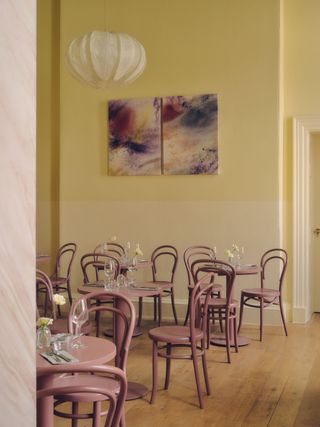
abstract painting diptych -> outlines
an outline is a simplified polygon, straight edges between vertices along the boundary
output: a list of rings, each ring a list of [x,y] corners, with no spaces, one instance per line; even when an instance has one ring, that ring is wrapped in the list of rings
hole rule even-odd
[[[175,96],[120,100],[113,100],[109,102],[108,112],[109,124],[109,175],[117,176],[122,175],[185,175],[216,174],[218,170],[218,103],[216,94],[206,94],[194,96]]]

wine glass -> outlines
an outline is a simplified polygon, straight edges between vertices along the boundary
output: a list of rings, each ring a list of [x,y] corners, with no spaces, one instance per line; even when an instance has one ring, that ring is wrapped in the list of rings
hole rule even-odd
[[[109,287],[112,280],[113,280],[115,273],[115,264],[113,260],[106,260],[105,262],[104,269],[104,273],[106,277],[106,287]]]
[[[243,260],[245,252],[245,247],[243,246],[241,246],[239,250],[239,259],[241,263],[241,260]]]
[[[133,257],[130,261],[128,266],[127,269],[127,275],[128,285],[130,286],[134,285],[135,279],[135,274],[136,266],[137,262],[136,257]]]
[[[74,323],[75,327],[75,334],[76,338],[72,345],[72,348],[82,348],[83,346],[78,340],[81,334],[81,329],[82,325],[86,323],[89,319],[89,314],[88,310],[87,301],[86,300],[82,298],[81,300],[76,302],[74,307],[72,311],[72,322]]]

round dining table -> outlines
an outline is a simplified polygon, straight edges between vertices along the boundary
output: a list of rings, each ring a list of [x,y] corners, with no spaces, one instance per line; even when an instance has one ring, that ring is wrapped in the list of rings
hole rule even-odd
[[[138,283],[133,287],[117,288],[109,289],[106,291],[114,293],[114,305],[120,310],[125,310],[125,306],[120,298],[116,298],[117,294],[121,294],[132,300],[141,297],[152,297],[161,295],[163,290],[159,287],[155,285],[151,287],[151,281],[146,284],[142,283]],[[135,400],[144,397],[149,391],[147,387],[140,383],[128,381],[128,390],[126,400]],[[117,347],[122,341],[124,330],[123,322],[117,318],[115,329],[116,332],[114,341]],[[86,284],[78,288],[78,292],[81,294],[86,294],[97,291],[100,287],[102,293],[104,289],[101,286],[97,287],[93,284]]]
[[[261,271],[261,267],[257,265],[253,264],[243,264],[238,266],[234,266],[236,274],[236,276],[253,275],[259,274]],[[221,346],[226,347],[226,342],[225,335],[213,333],[210,339],[210,343],[217,346]],[[241,336],[237,335],[237,342],[238,346],[245,346],[251,343],[249,337]],[[230,344],[233,348],[235,345],[232,324],[230,327]]]
[[[81,344],[80,348],[72,348],[69,344],[67,352],[79,361],[75,362],[65,362],[69,365],[71,364],[75,366],[96,365],[101,365],[109,362],[116,357],[116,347],[114,343],[105,339],[89,336],[81,336],[79,339]],[[37,389],[44,388],[50,384],[53,375],[61,368],[61,364],[57,365],[52,364],[41,355],[44,350],[37,350],[36,359],[37,381]],[[46,397],[37,400],[37,427],[54,427],[53,404],[53,397]],[[52,419],[48,421],[48,417],[44,414],[52,413]]]

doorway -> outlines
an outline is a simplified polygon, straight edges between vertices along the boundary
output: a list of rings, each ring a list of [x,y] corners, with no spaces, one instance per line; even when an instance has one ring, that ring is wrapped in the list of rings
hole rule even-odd
[[[312,207],[315,202],[312,194],[312,190],[318,198],[315,180],[311,175],[312,169],[316,169],[313,165],[315,153],[312,150],[318,150],[320,143],[318,134],[320,134],[320,115],[313,115],[311,116],[301,116],[293,119],[293,233],[293,245],[292,268],[293,273],[292,318],[293,322],[298,323],[305,323],[309,321],[316,307],[315,300],[318,300],[319,295],[317,286],[313,286],[311,278],[315,278],[315,272],[310,270],[313,265],[320,266],[319,258],[312,258],[317,256],[313,247],[314,244],[320,245],[320,233],[318,238],[313,238],[313,229],[319,226],[313,227],[313,223],[315,214]]]
[[[311,295],[311,308],[313,312],[320,312],[320,235],[320,133],[312,133],[310,136],[310,253],[310,273]]]

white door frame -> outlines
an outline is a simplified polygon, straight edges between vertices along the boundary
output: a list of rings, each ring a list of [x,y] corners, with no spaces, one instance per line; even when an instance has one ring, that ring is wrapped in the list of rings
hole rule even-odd
[[[301,116],[293,118],[293,299],[292,320],[296,323],[305,323],[310,320],[312,315],[311,294],[312,290],[309,278],[309,248],[311,231],[310,227],[310,144],[311,140],[310,135],[316,132],[320,132],[320,115],[313,115],[311,116]]]

